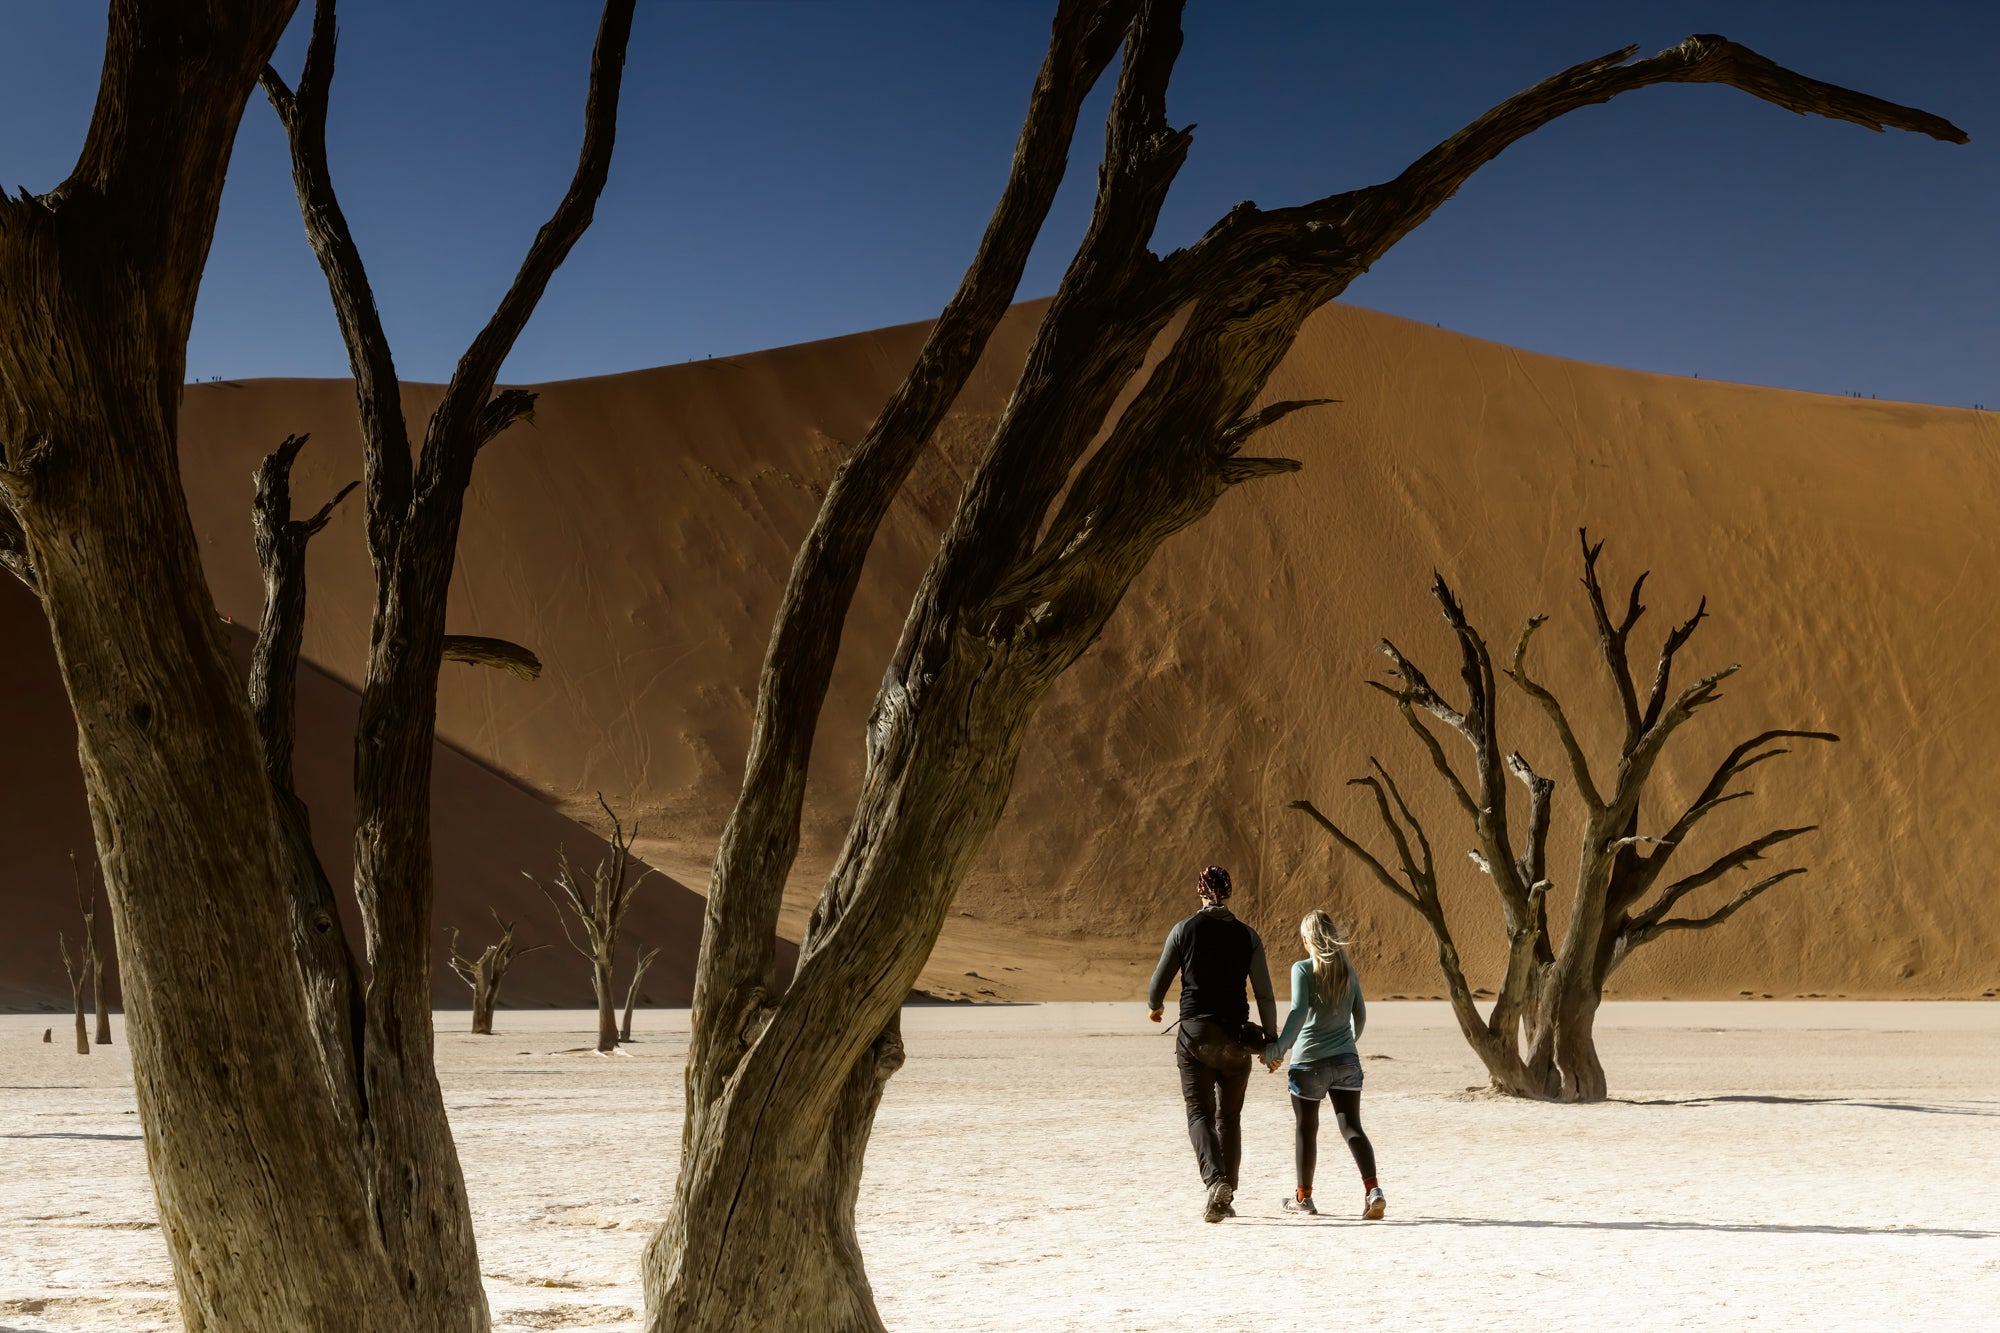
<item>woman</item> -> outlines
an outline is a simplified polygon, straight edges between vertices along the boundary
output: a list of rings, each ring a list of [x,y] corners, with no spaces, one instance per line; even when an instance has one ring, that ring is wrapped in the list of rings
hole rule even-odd
[[[1366,1024],[1366,1006],[1339,927],[1325,911],[1316,909],[1303,918],[1299,929],[1309,957],[1293,965],[1291,1009],[1284,1030],[1263,1054],[1271,1070],[1297,1045],[1287,1078],[1296,1125],[1295,1154],[1297,1181],[1295,1195],[1283,1202],[1286,1212],[1317,1214],[1312,1195],[1321,1099],[1331,1099],[1339,1127],[1359,1169],[1365,1193],[1363,1219],[1376,1221],[1385,1215],[1386,1199],[1377,1182],[1373,1149],[1360,1124],[1359,1105],[1363,1074],[1355,1043]]]

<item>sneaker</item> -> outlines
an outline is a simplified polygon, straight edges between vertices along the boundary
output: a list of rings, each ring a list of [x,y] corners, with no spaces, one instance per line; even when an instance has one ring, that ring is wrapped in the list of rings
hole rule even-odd
[[[1304,1215],[1317,1215],[1317,1209],[1312,1197],[1301,1199],[1295,1195],[1286,1197],[1282,1203],[1283,1210],[1288,1213]]]
[[[1204,1221],[1217,1224],[1226,1218],[1234,1215],[1233,1202],[1234,1188],[1225,1181],[1219,1181],[1212,1185],[1208,1192],[1204,1214]]]
[[[1369,1190],[1366,1197],[1363,1215],[1363,1220],[1379,1220],[1384,1217],[1386,1210],[1386,1198],[1381,1189],[1377,1187]]]

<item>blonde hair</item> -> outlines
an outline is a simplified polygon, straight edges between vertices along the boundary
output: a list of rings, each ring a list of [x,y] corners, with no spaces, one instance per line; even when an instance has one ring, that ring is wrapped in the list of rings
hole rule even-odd
[[[1353,968],[1345,950],[1350,941],[1343,937],[1342,929],[1325,910],[1315,909],[1306,914],[1300,924],[1300,933],[1310,955],[1315,983],[1324,1004],[1337,1007],[1345,1000],[1353,977]]]

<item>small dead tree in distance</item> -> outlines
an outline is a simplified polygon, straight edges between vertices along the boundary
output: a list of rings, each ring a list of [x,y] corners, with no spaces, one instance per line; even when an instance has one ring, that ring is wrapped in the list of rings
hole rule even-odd
[[[660,954],[661,949],[656,946],[649,949],[636,950],[634,967],[629,984],[619,1034],[619,1041],[628,1043],[632,1041],[632,1028],[634,1011],[639,997],[644,974]]]
[[[451,927],[449,947],[450,966],[472,991],[471,1033],[479,1035],[492,1035],[493,1019],[504,978],[515,958],[550,946],[538,945],[516,952],[514,942],[515,922],[502,920],[494,909],[488,908],[502,934],[497,942],[487,945],[475,959],[461,954],[458,947],[459,929]]]
[[[96,888],[94,880],[87,894],[73,850],[70,859],[83,928],[81,949],[82,963],[87,975],[95,1024],[94,1039],[96,1044],[107,1045],[112,1043],[108,1006],[103,991],[103,964],[95,922],[96,906]]]
[[[335,281],[337,307],[369,306],[366,365],[357,357],[369,534],[378,581],[358,735],[356,881],[370,963],[366,977],[344,976],[219,625],[177,474],[187,336],[235,136],[249,94],[263,74],[293,136],[295,175],[324,187],[323,125],[333,52],[330,5],[315,14],[313,39],[296,93],[266,67],[297,0],[111,1],[99,98],[74,171],[56,190],[0,198],[0,564],[37,594],[72,706],[117,943],[140,1113],[181,1306],[189,1324],[212,1332],[482,1330],[488,1325],[461,1177],[431,1062],[429,768],[438,662],[454,654],[442,625],[456,530],[474,455],[529,407],[529,395],[494,389],[498,366],[567,250],[586,226],[607,171],[632,0],[607,0],[593,61],[578,173],[504,299],[458,369],[415,461],[372,303]],[[330,187],[313,191],[304,213],[315,241],[330,237],[353,259]]]
[[[67,945],[66,934],[59,932],[59,948],[72,993],[72,1002],[76,1051],[80,1056],[92,1053],[86,1021],[83,997],[83,988],[87,975],[87,963],[81,970],[73,960]]]
[[[1487,646],[1440,575],[1432,590],[1459,645],[1465,706],[1451,704],[1390,640],[1380,643],[1396,683],[1367,682],[1390,697],[1472,826],[1477,846],[1468,854],[1499,897],[1509,947],[1504,976],[1489,1015],[1479,1014],[1440,902],[1431,841],[1387,769],[1371,757],[1372,774],[1349,783],[1369,789],[1402,878],[1307,800],[1290,803],[1316,821],[1383,886],[1418,912],[1430,927],[1456,1020],[1498,1090],[1529,1098],[1596,1102],[1606,1095],[1605,1075],[1594,1044],[1594,1020],[1607,979],[1633,949],[1668,932],[1710,929],[1777,884],[1806,872],[1799,866],[1761,877],[1704,915],[1673,914],[1691,895],[1762,859],[1765,852],[1813,830],[1813,826],[1775,829],[1718,855],[1709,863],[1658,888],[1669,865],[1706,814],[1754,793],[1730,787],[1748,768],[1790,752],[1776,743],[1790,738],[1834,742],[1831,732],[1766,730],[1731,749],[1691,803],[1657,837],[1641,833],[1645,791],[1668,741],[1697,711],[1718,699],[1717,686],[1739,668],[1733,664],[1672,691],[1673,663],[1707,614],[1706,601],[1665,636],[1648,687],[1642,692],[1629,658],[1629,637],[1646,608],[1640,600],[1646,574],[1634,581],[1622,615],[1613,619],[1596,570],[1602,547],[1580,532],[1584,585],[1596,629],[1599,655],[1619,699],[1623,723],[1613,786],[1600,786],[1562,704],[1526,668],[1530,639],[1547,617],[1531,617],[1517,640],[1506,675],[1549,716],[1562,745],[1575,791],[1586,808],[1570,910],[1560,950],[1553,948],[1547,909],[1546,847],[1555,782],[1536,773],[1517,749],[1502,758],[1494,664]],[[1473,777],[1462,778],[1423,716],[1433,717],[1472,748]],[[1508,804],[1508,778],[1521,782],[1529,804],[1518,843]]]
[[[636,822],[628,834],[600,792],[599,803],[611,823],[610,851],[587,877],[581,875],[562,849],[558,851],[558,866],[552,880],[556,893],[527,871],[522,873],[548,897],[570,946],[590,962],[598,1015],[597,1051],[607,1053],[615,1049],[620,1037],[614,980],[618,935],[636,889],[655,872],[649,866],[628,881],[631,865],[630,849],[640,830]],[[573,915],[584,933],[581,944],[571,931],[568,918]]]
[[[1064,0],[999,203],[961,287],[928,333],[915,365],[838,472],[796,557],[765,655],[742,790],[713,862],[694,997],[681,1162],[671,1212],[647,1251],[646,1294],[650,1332],[778,1327],[808,1309],[821,1330],[880,1328],[852,1222],[863,1154],[883,1085],[903,1061],[897,1011],[933,946],[958,883],[1003,811],[1023,733],[1047,689],[1089,645],[1161,541],[1202,517],[1235,485],[1297,469],[1298,462],[1243,454],[1257,432],[1311,402],[1256,403],[1302,324],[1510,144],[1569,111],[1660,82],[1723,82],[1792,110],[1964,140],[1947,121],[1791,73],[1722,38],[1702,36],[1638,62],[1630,49],[1571,68],[1502,104],[1386,182],[1276,211],[1240,204],[1191,247],[1159,258],[1148,247],[1157,214],[1191,140],[1166,120],[1165,92],[1181,42],[1178,0]],[[864,783],[847,838],[810,917],[794,979],[780,994],[773,974],[775,924],[794,857],[813,735],[860,567],[883,515],[1004,314],[1060,178],[1081,101],[1124,42],[1091,223],[1035,337],[1022,374],[914,599],[866,730]],[[1176,315],[1174,342],[1093,451],[1112,405]]]

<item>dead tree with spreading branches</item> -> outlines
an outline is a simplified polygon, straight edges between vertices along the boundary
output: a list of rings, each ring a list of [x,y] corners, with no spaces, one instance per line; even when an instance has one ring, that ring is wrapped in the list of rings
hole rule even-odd
[[[74,851],[69,855],[82,924],[81,962],[88,981],[95,1026],[94,1042],[104,1046],[112,1043],[108,1004],[104,994],[102,958],[95,921],[97,898],[95,880],[86,892]]]
[[[1547,845],[1555,783],[1501,743],[1495,666],[1488,646],[1441,575],[1431,589],[1458,643],[1464,704],[1450,701],[1392,641],[1382,641],[1393,683],[1368,682],[1391,699],[1472,828],[1475,845],[1468,855],[1498,896],[1508,945],[1504,974],[1490,1011],[1479,1012],[1441,903],[1431,840],[1387,768],[1371,757],[1371,773],[1349,783],[1369,790],[1376,815],[1394,850],[1393,869],[1308,800],[1290,803],[1317,822],[1388,891],[1415,909],[1430,928],[1456,1020],[1498,1089],[1521,1097],[1601,1101],[1608,1090],[1594,1040],[1594,1019],[1608,978],[1634,949],[1668,932],[1711,929],[1776,885],[1806,872],[1802,865],[1758,877],[1727,899],[1699,911],[1694,894],[1762,860],[1765,853],[1817,827],[1778,828],[1722,852],[1700,868],[1668,880],[1667,871],[1700,822],[1719,807],[1754,794],[1732,786],[1749,768],[1790,752],[1784,740],[1836,741],[1829,731],[1764,730],[1730,750],[1692,801],[1663,826],[1646,824],[1645,794],[1669,739],[1700,710],[1717,700],[1719,684],[1740,668],[1733,664],[1673,689],[1674,662],[1707,615],[1706,601],[1665,635],[1648,682],[1634,676],[1630,637],[1643,612],[1644,573],[1634,582],[1621,612],[1613,615],[1597,572],[1602,546],[1580,533],[1584,585],[1596,632],[1598,653],[1620,705],[1620,739],[1614,766],[1593,766],[1563,704],[1527,668],[1530,641],[1547,617],[1527,621],[1503,673],[1551,722],[1584,817],[1568,917],[1558,949],[1549,923]],[[1462,776],[1427,717],[1464,742],[1471,752],[1471,777]],[[1527,808],[1517,821],[1509,806],[1509,779],[1520,784]]]
[[[489,1323],[463,1184],[433,1067],[429,985],[433,888],[428,798],[439,663],[456,657],[526,671],[533,656],[498,641],[453,641],[443,624],[463,498],[477,452],[529,409],[531,395],[495,386],[499,367],[555,270],[587,225],[607,174],[633,0],[608,0],[597,35],[578,171],[500,305],[460,363],[414,454],[386,341],[327,172],[324,131],[334,52],[333,3],[320,0],[299,87],[291,90],[267,64],[297,0],[111,0],[99,99],[75,171],[49,194],[0,197],[0,566],[34,590],[46,615],[72,706],[95,828],[114,923],[149,1164],[185,1321],[199,1329],[482,1333]],[[349,950],[289,794],[290,684],[299,611],[269,563],[305,549],[287,509],[257,510],[270,602],[260,638],[255,717],[217,622],[179,479],[177,423],[189,328],[238,123],[261,76],[287,127],[308,235],[325,268],[353,362],[361,411],[367,534],[377,593],[357,738],[355,880],[366,949]],[[274,498],[296,442],[260,475],[260,496]]]
[[[619,1034],[619,1041],[628,1043],[632,1041],[632,1028],[634,1011],[639,998],[643,976],[662,951],[656,946],[651,948],[636,951],[634,966],[627,992]]]
[[[798,552],[766,652],[741,793],[712,865],[692,1019],[683,1150],[671,1213],[648,1249],[646,1291],[651,1332],[782,1327],[808,1309],[823,1330],[880,1328],[852,1220],[863,1155],[883,1086],[903,1060],[897,1013],[932,949],[957,886],[1003,811],[1023,736],[1047,690],[1093,641],[1158,546],[1242,484],[1295,471],[1298,461],[1247,452],[1259,431],[1322,400],[1261,402],[1267,380],[1306,321],[1509,145],[1570,111],[1657,83],[1727,83],[1791,110],[1963,140],[1940,118],[1797,75],[1721,37],[1696,37],[1647,60],[1623,50],[1564,71],[1497,107],[1386,182],[1275,210],[1240,204],[1191,246],[1160,258],[1148,248],[1158,214],[1192,139],[1166,117],[1166,90],[1181,44],[1179,0],[1064,0],[997,208],[959,289],[930,330],[914,366],[839,470]],[[795,855],[812,742],[856,582],[877,527],[1005,312],[1060,181],[1083,99],[1123,45],[1090,224],[1031,345],[1025,366],[913,601],[866,728],[864,785],[844,843],[808,921],[795,975],[781,991],[774,976],[774,931]]]
[[[515,958],[551,946],[539,945],[517,951],[514,942],[515,922],[500,919],[496,910],[488,908],[501,932],[498,942],[487,945],[476,958],[461,954],[458,947],[459,930],[451,927],[449,947],[450,966],[472,992],[471,1033],[479,1035],[491,1035],[493,1031],[493,1016],[499,1000],[502,983]]]
[[[646,866],[633,876],[630,850],[640,831],[636,822],[629,833],[599,793],[599,803],[611,825],[610,850],[588,875],[581,874],[563,851],[558,851],[558,866],[550,886],[523,872],[549,899],[568,943],[590,963],[598,1014],[597,1050],[606,1054],[616,1049],[620,1038],[614,981],[615,961],[619,931],[636,890],[654,871]],[[583,935],[581,942],[570,929],[569,918],[574,916]]]
[[[91,1045],[86,1021],[83,992],[88,973],[87,956],[81,969],[72,959],[65,933],[59,932],[59,948],[72,994],[72,1003],[76,1052],[81,1055],[91,1054]]]

